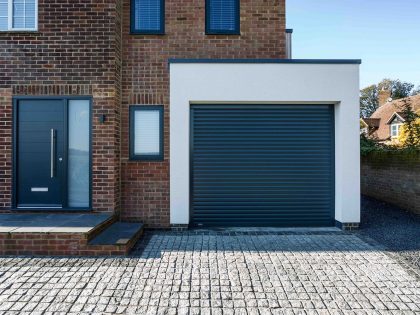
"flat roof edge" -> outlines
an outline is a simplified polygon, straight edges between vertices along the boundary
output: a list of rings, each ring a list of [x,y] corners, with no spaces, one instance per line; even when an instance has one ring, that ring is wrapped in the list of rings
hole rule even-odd
[[[246,63],[253,64],[251,63],[284,64],[361,64],[363,60],[359,59],[185,59],[171,58],[167,61],[171,64],[172,63],[230,63],[235,64],[242,63]]]

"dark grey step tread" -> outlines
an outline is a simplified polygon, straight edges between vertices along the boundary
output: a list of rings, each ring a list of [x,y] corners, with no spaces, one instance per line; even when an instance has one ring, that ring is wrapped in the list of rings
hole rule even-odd
[[[98,235],[89,242],[89,245],[125,245],[143,229],[144,225],[141,223],[116,222],[108,227]]]

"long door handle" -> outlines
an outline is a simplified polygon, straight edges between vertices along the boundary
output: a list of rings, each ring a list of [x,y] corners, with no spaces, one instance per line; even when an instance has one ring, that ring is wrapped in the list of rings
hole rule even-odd
[[[50,156],[51,160],[50,165],[50,174],[51,178],[54,178],[55,162],[55,130],[51,128],[51,132],[50,137],[51,137],[50,142],[51,140],[50,147]]]

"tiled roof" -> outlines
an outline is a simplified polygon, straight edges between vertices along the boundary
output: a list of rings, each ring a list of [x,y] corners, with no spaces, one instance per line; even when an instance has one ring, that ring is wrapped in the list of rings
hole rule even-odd
[[[372,128],[378,128],[380,123],[380,119],[378,118],[362,118],[362,119],[366,124],[367,125]]]
[[[414,111],[420,110],[420,94],[415,96],[408,97],[406,98],[388,102],[381,106],[371,115],[370,119],[379,119],[380,123],[378,128],[372,135],[379,140],[387,140],[390,136],[390,128],[387,123],[394,113],[400,113],[402,109],[404,104],[404,100],[409,101]]]

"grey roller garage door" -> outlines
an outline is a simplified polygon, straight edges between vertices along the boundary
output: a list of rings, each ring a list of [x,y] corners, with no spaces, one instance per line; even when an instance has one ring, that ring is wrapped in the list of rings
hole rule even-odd
[[[329,105],[192,105],[191,110],[191,222],[196,226],[333,226],[334,184],[334,132],[333,107]]]

